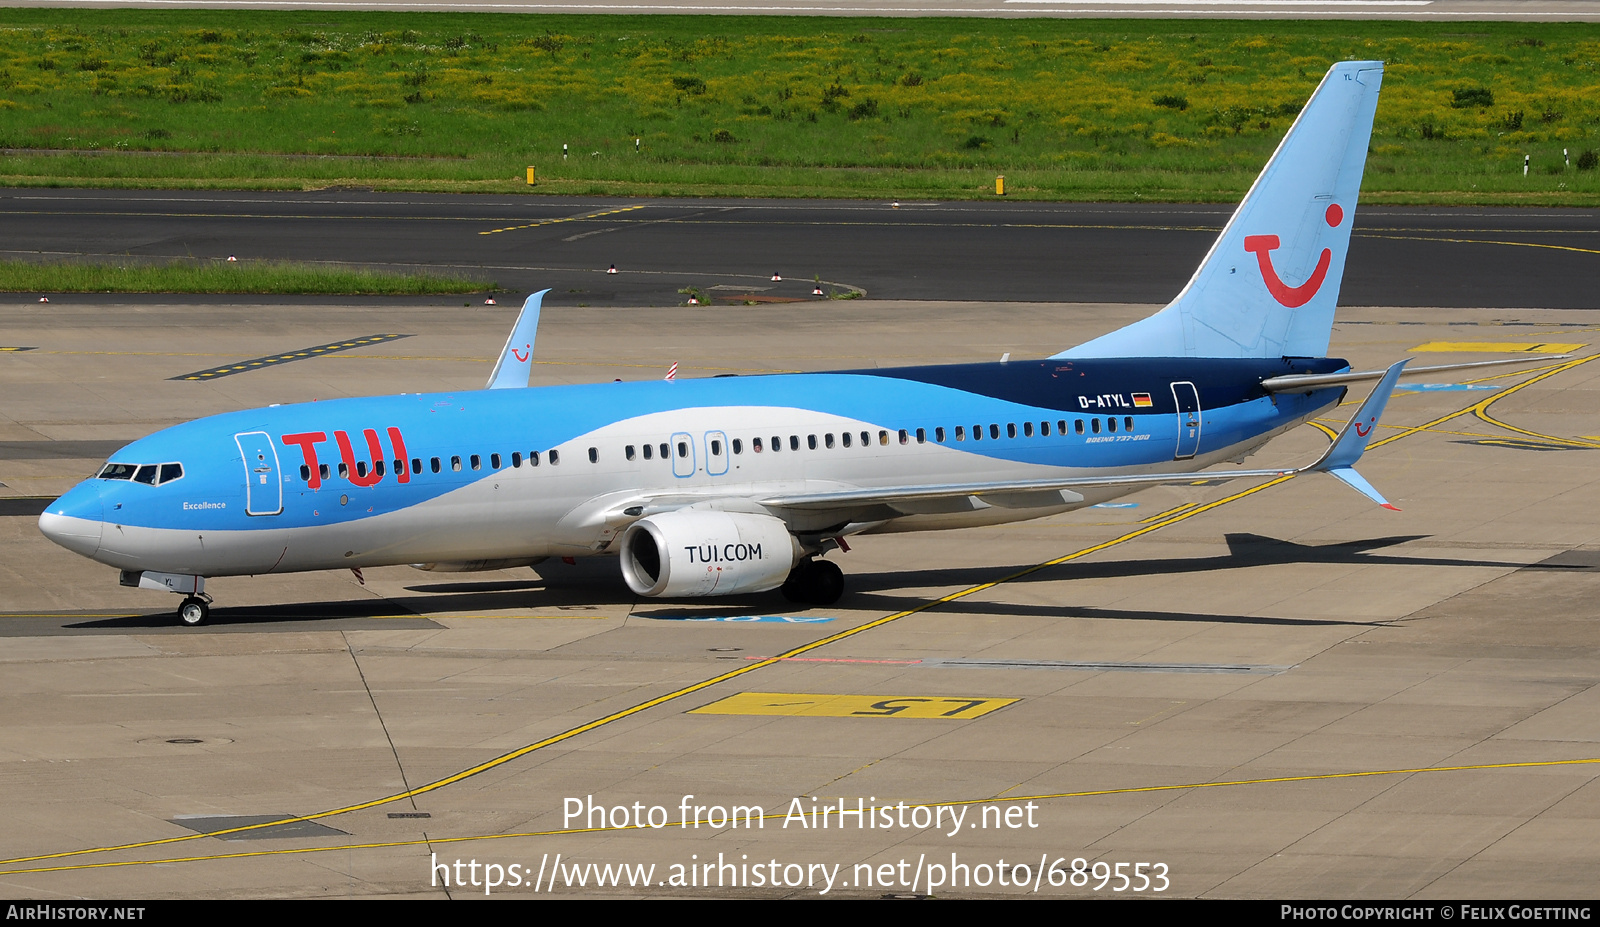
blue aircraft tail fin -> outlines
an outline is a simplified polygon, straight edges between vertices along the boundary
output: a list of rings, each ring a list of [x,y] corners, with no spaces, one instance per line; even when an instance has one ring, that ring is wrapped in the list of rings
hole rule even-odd
[[[533,354],[543,296],[550,291],[546,289],[533,294],[528,297],[489,378],[486,389],[523,388],[528,386],[533,362]]]
[[[1383,62],[1346,61],[1332,66],[1182,292],[1157,314],[1055,356],[1060,357],[1128,357],[1132,356],[1247,357],[1322,356],[1326,354],[1383,73]]]

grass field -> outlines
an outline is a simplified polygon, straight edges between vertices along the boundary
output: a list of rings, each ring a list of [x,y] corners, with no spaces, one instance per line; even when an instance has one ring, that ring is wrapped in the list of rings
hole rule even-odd
[[[41,264],[0,260],[0,292],[81,293],[300,294],[335,295],[432,295],[474,293],[495,289],[494,283],[432,274],[400,274],[332,266],[285,262],[247,261],[234,263],[205,261],[152,264],[110,264],[75,262]]]
[[[1388,61],[1364,191],[1367,202],[1596,205],[1600,197],[1600,24],[876,19],[0,9],[0,147],[11,149],[0,168],[0,185],[302,188],[342,185],[411,190],[526,191],[525,169],[537,168],[540,193],[948,198],[990,196],[999,173],[1013,198],[1196,201],[1233,199],[1242,194],[1332,60],[1358,58]]]

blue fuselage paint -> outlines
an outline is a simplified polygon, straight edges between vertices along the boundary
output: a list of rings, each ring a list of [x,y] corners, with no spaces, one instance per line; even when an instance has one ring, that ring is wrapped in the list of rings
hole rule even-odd
[[[758,499],[771,494],[1128,473],[1183,472],[1238,456],[1337,403],[1343,387],[1272,396],[1258,385],[1266,377],[1347,369],[1342,359],[1145,359],[1066,360],[478,391],[335,400],[226,413],[172,427],[126,446],[110,462],[138,466],[181,463],[182,477],[154,485],[129,479],[89,479],[50,505],[41,523],[80,525],[69,547],[117,568],[215,576],[403,563],[577,556],[605,552],[626,503],[657,498]],[[1024,519],[1115,498],[1130,487],[1085,493],[1082,503],[930,515],[846,508],[817,518],[855,531],[939,528]],[[1201,405],[1194,459],[1176,460],[1185,426],[1174,399],[1173,383],[1194,384]]]

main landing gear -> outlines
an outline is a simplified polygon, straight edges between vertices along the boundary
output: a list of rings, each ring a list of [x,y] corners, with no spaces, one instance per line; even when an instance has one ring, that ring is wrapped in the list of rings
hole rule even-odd
[[[205,624],[209,617],[210,596],[197,596],[186,597],[177,609],[177,617],[184,626],[197,627]]]
[[[808,558],[797,564],[781,587],[781,592],[789,601],[801,604],[821,606],[832,605],[840,599],[844,590],[844,577],[841,569],[830,561]]]

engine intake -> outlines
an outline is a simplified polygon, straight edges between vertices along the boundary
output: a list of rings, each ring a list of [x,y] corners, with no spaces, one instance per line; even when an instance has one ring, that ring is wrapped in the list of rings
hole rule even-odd
[[[687,509],[651,516],[634,523],[623,534],[620,545],[621,568],[628,587],[638,595],[654,597],[695,597],[766,591],[780,587],[803,552],[783,521],[766,515]]]

